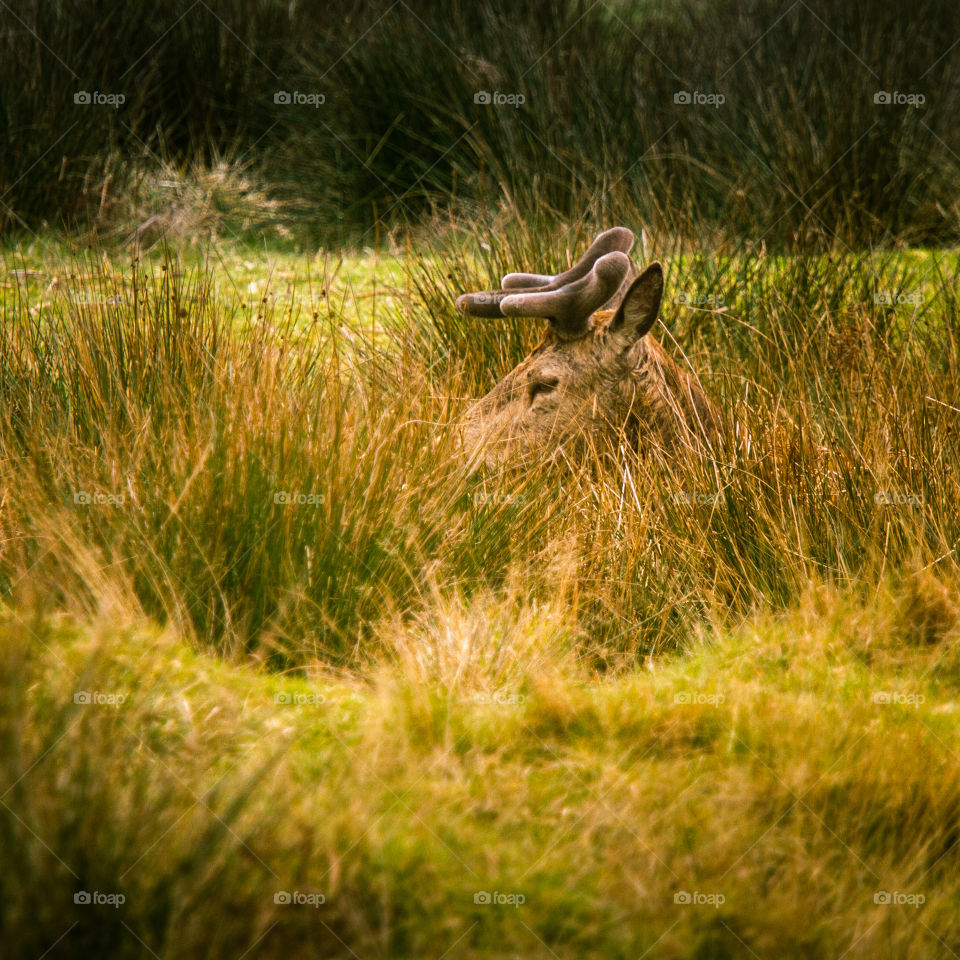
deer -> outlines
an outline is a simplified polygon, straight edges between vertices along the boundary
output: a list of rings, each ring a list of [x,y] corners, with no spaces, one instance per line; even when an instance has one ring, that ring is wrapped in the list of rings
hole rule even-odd
[[[500,290],[465,293],[455,303],[464,315],[479,318],[518,317],[547,320],[544,336],[534,350],[481,398],[471,403],[461,420],[461,437],[472,459],[492,470],[510,460],[537,457],[552,460],[588,451],[621,449],[626,442],[640,452],[655,449],[668,456],[683,451],[708,452],[722,440],[721,417],[694,375],[679,366],[650,332],[659,316],[664,286],[663,267],[655,261],[639,273],[628,256],[635,235],[620,225],[602,232],[571,268],[559,274],[510,273],[502,278]]]

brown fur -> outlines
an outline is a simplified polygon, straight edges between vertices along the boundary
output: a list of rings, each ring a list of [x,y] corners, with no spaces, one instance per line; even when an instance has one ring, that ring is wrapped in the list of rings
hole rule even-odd
[[[471,452],[481,452],[486,465],[493,467],[508,457],[529,456],[552,458],[585,449],[617,448],[622,443],[643,447],[651,445],[668,452],[681,447],[702,450],[719,439],[720,417],[695,378],[680,368],[648,331],[659,307],[662,277],[657,266],[660,287],[653,289],[641,276],[627,293],[618,311],[604,310],[593,313],[585,334],[575,339],[561,339],[550,329],[536,349],[483,397],[469,406],[462,423],[465,443]]]

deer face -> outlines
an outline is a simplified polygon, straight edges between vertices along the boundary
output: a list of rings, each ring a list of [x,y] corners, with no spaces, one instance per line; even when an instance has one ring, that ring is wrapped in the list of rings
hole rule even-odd
[[[697,383],[681,371],[648,333],[658,317],[663,289],[663,272],[656,262],[631,282],[632,267],[625,253],[633,239],[630,232],[618,227],[601,235],[575,267],[558,277],[523,274],[508,274],[500,291],[465,295],[457,303],[467,314],[546,317],[551,325],[542,343],[487,394],[469,407],[461,423],[467,451],[480,454],[489,468],[510,457],[554,458],[611,441],[635,443],[638,438],[662,448],[672,448],[679,439],[695,443],[716,431],[717,415]],[[616,310],[598,309],[612,298]]]

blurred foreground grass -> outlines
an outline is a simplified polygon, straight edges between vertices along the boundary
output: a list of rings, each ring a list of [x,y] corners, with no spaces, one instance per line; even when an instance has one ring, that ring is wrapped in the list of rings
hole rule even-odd
[[[646,668],[601,681],[571,654],[569,613],[492,596],[437,606],[426,618],[383,637],[392,654],[358,675],[315,668],[302,678],[258,672],[192,651],[171,634],[113,615],[86,628],[71,620],[8,610],[2,623],[0,810],[3,880],[5,955],[160,957],[286,956],[305,947],[323,956],[571,957],[738,957],[939,956],[957,943],[960,665],[957,605],[933,581],[920,579],[911,591],[878,590],[865,604],[826,589],[812,590],[788,616],[757,615],[730,633],[705,629],[687,653],[652,660]]]

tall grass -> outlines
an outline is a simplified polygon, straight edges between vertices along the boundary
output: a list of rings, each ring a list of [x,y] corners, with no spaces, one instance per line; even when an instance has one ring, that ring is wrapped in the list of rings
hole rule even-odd
[[[358,327],[342,329],[337,311],[298,324],[293,308],[283,316],[270,303],[242,312],[215,297],[206,276],[165,263],[152,275],[136,265],[126,277],[107,274],[99,264],[82,292],[71,291],[33,319],[23,303],[0,337],[0,393],[3,397],[4,486],[12,508],[5,525],[11,536],[3,573],[8,596],[28,571],[30,583],[47,582],[55,598],[87,597],[82,580],[91,553],[133,587],[149,612],[166,617],[223,649],[339,659],[362,651],[372,625],[413,602],[440,566],[447,578],[498,582],[516,558],[545,538],[561,505],[515,507],[473,496],[464,464],[456,465],[448,420],[451,401],[434,399],[434,386],[410,358],[379,353]],[[519,545],[511,540],[518,511],[528,531]]]
[[[582,651],[611,666],[684,643],[699,622],[794,604],[811,583],[868,584],[931,570],[947,584],[956,584],[958,528],[957,417],[957,260],[953,254],[802,258],[771,257],[737,249],[670,257],[662,339],[698,374],[723,412],[731,438],[751,436],[750,452],[668,463],[625,449],[614,462],[479,475],[458,450],[456,420],[467,399],[485,392],[540,336],[536,324],[467,320],[454,314],[453,299],[461,290],[488,286],[503,265],[554,269],[566,263],[557,242],[513,244],[508,235],[480,262],[463,239],[408,262],[411,282],[362,319],[349,319],[334,295],[312,313],[302,312],[296,294],[283,305],[265,295],[244,306],[202,267],[187,272],[172,259],[117,271],[99,260],[77,262],[52,300],[36,305],[22,284],[9,291],[0,343],[0,432],[4,543],[0,566],[4,595],[15,599],[26,582],[62,603],[95,605],[100,588],[86,586],[92,568],[131,588],[147,611],[220,650],[294,663],[364,659],[378,648],[381,624],[415,615],[440,595],[463,595],[518,582],[529,603],[562,599],[573,612]]]

